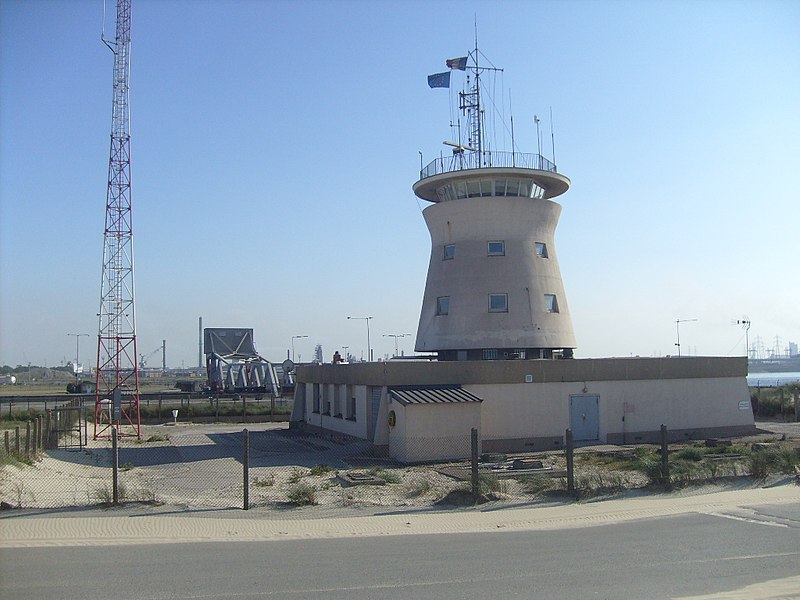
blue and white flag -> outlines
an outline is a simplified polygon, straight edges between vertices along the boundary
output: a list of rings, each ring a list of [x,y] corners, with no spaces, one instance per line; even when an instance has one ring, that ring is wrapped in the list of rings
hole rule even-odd
[[[451,72],[449,71],[447,72],[439,73],[428,76],[428,84],[430,88],[450,88],[450,78]]]

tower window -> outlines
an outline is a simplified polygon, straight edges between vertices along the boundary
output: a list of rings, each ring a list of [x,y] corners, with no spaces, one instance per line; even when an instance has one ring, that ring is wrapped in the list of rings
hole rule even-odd
[[[508,312],[508,295],[504,293],[502,294],[489,294],[489,303],[488,308],[489,312]]]
[[[541,242],[535,242],[535,249],[536,255],[542,258],[549,258],[547,248],[545,243]]]
[[[449,297],[437,297],[437,308],[436,315],[445,315],[449,314]]]
[[[488,256],[505,256],[505,241],[489,241],[487,245],[487,252]]]
[[[556,296],[553,294],[545,294],[545,307],[547,312],[553,313],[557,313],[559,312],[557,300]]]
[[[443,256],[443,260],[453,260],[455,253],[455,244],[448,244],[444,245]]]

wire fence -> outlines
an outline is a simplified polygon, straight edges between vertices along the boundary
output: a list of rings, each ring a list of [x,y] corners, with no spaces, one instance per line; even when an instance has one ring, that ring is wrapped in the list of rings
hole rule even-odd
[[[614,493],[633,488],[664,488],[724,477],[750,476],[762,479],[771,473],[800,474],[800,439],[757,444],[719,440],[669,445],[667,428],[663,428],[661,445],[574,448],[569,429],[565,433],[563,450],[514,454],[479,453],[476,430],[445,440],[423,437],[408,444],[405,463],[381,457],[370,443],[360,440],[327,437],[288,429],[287,423],[259,424],[244,430],[232,426],[175,424],[144,427],[142,438],[126,437],[92,440],[80,446],[57,444],[43,449],[46,428],[33,424],[5,437],[0,456],[0,498],[4,507],[49,508],[135,503],[160,504],[190,508],[275,508],[314,505],[333,507],[371,506],[404,507],[469,504],[489,500],[527,502]],[[445,450],[452,452],[450,460],[429,459]],[[55,436],[69,435],[67,427]]]

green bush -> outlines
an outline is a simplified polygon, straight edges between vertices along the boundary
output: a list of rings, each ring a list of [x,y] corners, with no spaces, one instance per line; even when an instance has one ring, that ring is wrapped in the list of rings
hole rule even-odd
[[[648,484],[660,484],[664,482],[663,479],[661,459],[653,456],[647,456],[638,460],[637,470],[641,472],[648,480]]]
[[[332,471],[332,467],[326,464],[320,464],[313,466],[310,470],[310,475],[315,476],[320,476]]]
[[[527,476],[521,476],[516,478],[522,489],[527,494],[536,495],[552,487],[552,479],[546,475],[540,474],[535,474]]]
[[[392,484],[399,484],[402,480],[400,475],[394,472],[389,471],[384,469],[380,467],[374,467],[368,472],[372,475],[381,479],[387,483]]]
[[[296,485],[287,492],[287,495],[291,503],[299,506],[308,505],[316,505],[316,489],[311,485],[301,483]]]
[[[676,458],[688,461],[698,462],[702,460],[703,456],[703,452],[700,448],[693,446],[689,446],[678,451],[675,455]]]
[[[293,468],[288,478],[288,483],[293,484],[298,482],[308,474],[304,470],[297,468]]]

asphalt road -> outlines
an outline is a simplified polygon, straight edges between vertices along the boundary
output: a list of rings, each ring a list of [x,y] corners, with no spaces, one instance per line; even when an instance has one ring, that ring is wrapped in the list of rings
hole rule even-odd
[[[261,542],[219,542],[66,548],[17,548],[0,550],[0,598],[53,599],[61,598],[104,599],[273,598],[376,599],[535,598],[670,598],[734,590],[757,583],[800,574],[800,506],[783,505],[716,515],[693,514],[612,525],[565,530],[478,534],[428,535]]]

